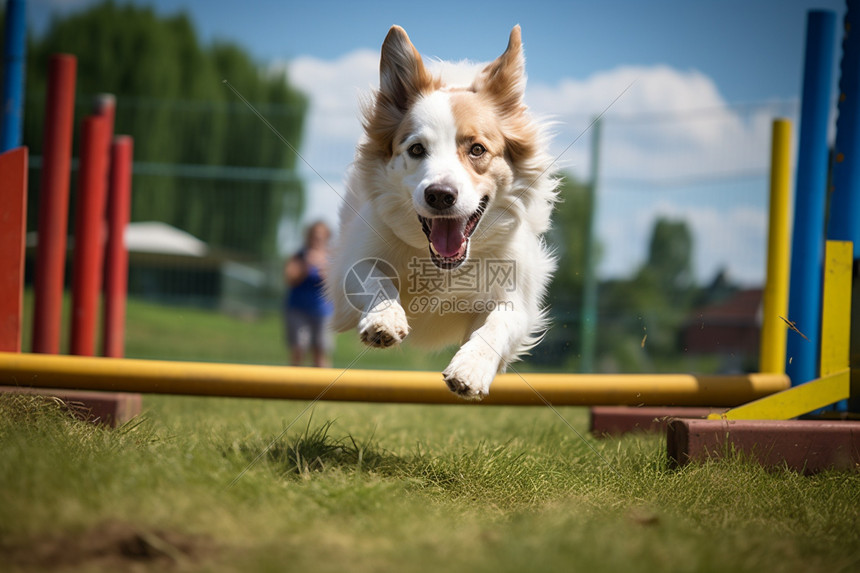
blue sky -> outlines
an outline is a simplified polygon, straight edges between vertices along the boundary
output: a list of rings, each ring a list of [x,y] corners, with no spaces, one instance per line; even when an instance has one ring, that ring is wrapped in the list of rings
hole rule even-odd
[[[319,181],[308,168],[308,205],[305,220],[323,218],[333,222],[343,177],[360,131],[357,101],[376,84],[379,46],[391,24],[403,25],[422,54],[444,59],[490,61],[503,51],[511,26],[521,24],[529,77],[527,100],[535,113],[556,120],[554,154],[575,142],[559,159],[564,168],[580,178],[588,178],[589,152],[587,125],[594,115],[606,110],[601,156],[597,232],[603,251],[599,271],[605,276],[629,275],[644,258],[650,229],[658,215],[683,218],[693,226],[697,277],[705,281],[724,266],[736,280],[751,284],[762,282],[764,266],[770,121],[777,115],[796,119],[801,84],[806,14],[809,9],[831,9],[842,22],[843,0],[665,0],[645,1],[625,0],[543,2],[534,0],[483,2],[372,2],[317,0],[313,2],[193,0],[139,0],[165,14],[183,10],[191,16],[204,42],[222,38],[245,46],[262,65],[287,69],[294,83],[311,96],[311,107],[302,154],[327,181]],[[29,19],[38,34],[52,17],[91,4],[91,0],[30,0]],[[632,87],[607,111],[607,106],[632,83]]]
[[[192,16],[204,40],[227,39],[243,44],[262,62],[310,55],[329,60],[359,48],[377,49],[390,24],[402,25],[423,52],[444,59],[490,60],[498,54],[500,40],[514,24],[522,25],[532,80],[550,83],[564,77],[581,77],[622,64],[647,66],[663,64],[682,69],[696,69],[711,77],[729,102],[795,97],[799,90],[805,14],[808,9],[821,8],[844,14],[843,0],[637,0],[569,1],[501,0],[479,3],[445,0],[421,3],[384,1],[367,2],[336,0],[295,1],[271,0],[137,0],[138,4],[152,5],[161,13],[184,11]],[[52,14],[81,8],[93,0],[30,0],[30,22],[42,31]]]

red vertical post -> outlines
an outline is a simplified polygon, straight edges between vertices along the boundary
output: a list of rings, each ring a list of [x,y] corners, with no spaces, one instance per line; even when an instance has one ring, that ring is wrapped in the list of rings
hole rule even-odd
[[[101,288],[104,241],[104,223],[109,141],[108,122],[104,117],[90,116],[84,119],[80,150],[80,159],[75,226],[70,353],[76,355],[93,356],[95,352],[95,342],[98,320],[98,301]]]
[[[128,267],[128,255],[124,239],[125,230],[130,218],[133,141],[130,136],[116,136],[111,149],[110,172],[108,190],[108,235],[105,253],[103,335],[103,356],[119,358],[124,357],[125,319]]]
[[[105,93],[97,95],[93,101],[93,114],[106,119],[108,123],[108,132],[113,135],[115,118],[115,109],[116,105],[114,95]]]
[[[63,287],[68,219],[69,185],[74,109],[76,70],[76,57],[59,53],[50,59],[46,103],[40,191],[39,199],[38,240],[36,265],[32,352],[59,354]]]
[[[113,187],[112,183],[114,164],[114,152],[113,143],[107,152],[109,160],[105,220],[106,237],[105,246],[102,285],[103,290],[102,339],[102,353],[107,355],[112,344],[107,336],[116,336],[112,333],[108,334],[107,330],[112,321],[116,320],[114,293],[109,292],[109,282],[113,279],[109,276],[113,270],[111,256],[116,256],[116,252],[111,253],[112,245],[111,211],[113,207]],[[93,114],[106,120],[109,136],[113,137],[116,107],[115,98],[112,94],[97,94],[93,100]],[[120,340],[120,353],[117,357],[122,357],[122,340]]]
[[[13,352],[21,352],[21,330],[23,311],[24,266],[25,256],[28,151],[25,146],[0,154],[0,351]]]

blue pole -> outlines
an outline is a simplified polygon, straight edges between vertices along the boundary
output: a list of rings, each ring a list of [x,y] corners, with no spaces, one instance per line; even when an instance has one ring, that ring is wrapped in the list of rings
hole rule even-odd
[[[860,29],[852,28],[860,25],[860,0],[848,0],[847,4],[840,70],[838,114],[831,182],[832,190],[828,229],[828,239],[854,242],[854,260],[860,258],[860,156],[860,73]]]
[[[840,72],[837,128],[831,177],[832,189],[828,227],[828,239],[854,242],[854,295],[852,301],[851,349],[850,354],[854,368],[860,354],[860,302],[857,298],[857,284],[860,265],[860,31],[860,0],[848,0],[844,23],[844,31]],[[847,402],[838,404],[837,409],[860,413],[860,395],[855,391]]]
[[[6,0],[6,21],[3,33],[3,107],[0,117],[0,153],[21,146],[21,128],[24,109],[24,69],[27,53],[27,13],[25,0]]]
[[[22,138],[23,95],[26,52],[26,0],[6,0],[3,52],[2,105],[2,115],[0,115],[0,153],[7,151],[20,146]]]
[[[827,137],[830,107],[836,19],[834,12],[814,10],[808,13],[795,198],[789,296],[789,318],[806,337],[788,331],[786,372],[795,386],[816,378],[818,374],[818,351],[820,344],[820,331],[826,190],[829,153]]]

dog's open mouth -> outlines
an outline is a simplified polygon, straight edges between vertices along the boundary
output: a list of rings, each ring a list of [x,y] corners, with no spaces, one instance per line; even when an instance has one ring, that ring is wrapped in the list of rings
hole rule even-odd
[[[440,217],[426,218],[420,215],[418,217],[423,230],[429,241],[431,259],[435,265],[441,269],[449,270],[454,269],[461,265],[467,257],[468,251],[469,239],[477,227],[488,205],[489,197],[484,195],[475,213],[466,218],[460,218]]]

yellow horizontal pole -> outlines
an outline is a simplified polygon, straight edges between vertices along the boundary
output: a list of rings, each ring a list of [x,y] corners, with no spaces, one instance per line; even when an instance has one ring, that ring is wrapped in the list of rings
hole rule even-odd
[[[299,367],[246,365],[98,358],[34,354],[0,353],[0,384],[32,387],[231,397],[411,403],[456,404],[468,403],[449,392],[439,372],[324,369]],[[497,376],[483,405],[542,405],[544,399],[554,405],[630,405],[735,406],[782,390],[790,386],[785,374],[754,374],[734,376],[703,376],[680,374],[604,375],[508,373]]]

